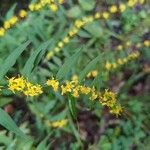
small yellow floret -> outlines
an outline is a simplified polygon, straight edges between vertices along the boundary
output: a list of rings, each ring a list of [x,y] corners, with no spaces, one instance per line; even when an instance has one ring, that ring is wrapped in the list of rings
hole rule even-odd
[[[58,45],[58,47],[62,48],[64,46],[63,42],[59,42]]]
[[[122,45],[118,45],[117,48],[117,50],[122,50],[123,48],[123,46]]]
[[[92,77],[96,77],[98,75],[98,71],[97,70],[93,70],[91,73]]]
[[[99,19],[101,16],[99,12],[97,12],[94,17],[96,18],[94,19]]]
[[[124,4],[120,4],[119,6],[120,12],[124,12],[126,8],[126,5]]]
[[[49,60],[54,56],[54,52],[53,51],[49,51],[51,52],[48,52],[47,56],[46,54],[46,59]]]
[[[138,0],[140,4],[143,4],[145,1],[146,0]]]
[[[113,5],[109,8],[109,11],[112,13],[116,13],[117,11],[117,6]]]
[[[4,23],[4,27],[5,29],[9,29],[11,26],[11,25],[9,21],[5,21]]]
[[[111,63],[107,61],[105,65],[105,67],[108,71],[111,70],[112,66],[112,64]]]
[[[14,25],[18,20],[19,19],[15,16],[13,17],[9,20],[9,21],[11,25]]]
[[[55,92],[58,91],[59,86],[59,82],[53,78],[48,80],[47,80],[46,84],[49,86],[51,86],[54,90]]]
[[[24,90],[26,86],[26,80],[22,77],[13,77],[9,79],[8,80],[8,89],[12,91],[14,93],[18,91],[20,92],[24,91]]]
[[[65,37],[63,40],[64,43],[68,43],[69,41],[69,37]]]
[[[59,5],[60,4],[62,4],[66,1],[64,0],[58,0]]]
[[[129,7],[133,7],[136,3],[137,0],[129,0],[127,4]]]
[[[149,40],[145,40],[144,42],[144,46],[149,47],[150,45],[150,41]]]
[[[23,18],[27,16],[27,11],[23,10],[20,10],[19,15],[22,19]]]
[[[4,36],[5,33],[5,29],[1,27],[0,28],[0,36]]]
[[[80,86],[80,93],[83,94],[87,95],[91,92],[91,88],[89,87],[84,86]]]
[[[108,12],[104,12],[103,14],[103,18],[106,19],[108,19],[110,15]]]
[[[58,6],[55,4],[50,4],[49,7],[50,8],[52,12],[56,12],[58,10]]]
[[[35,85],[29,82],[27,82],[26,85],[26,87],[24,91],[22,92],[27,96],[32,96],[30,97],[37,96],[43,93],[43,91],[41,85],[37,85],[39,84]]]
[[[35,7],[35,5],[34,4],[30,4],[29,6],[29,10],[32,11],[34,11]]]
[[[68,122],[68,120],[66,119],[62,119],[64,120],[49,122],[51,121],[47,121],[46,124],[51,127],[56,128],[61,128],[65,126]]]

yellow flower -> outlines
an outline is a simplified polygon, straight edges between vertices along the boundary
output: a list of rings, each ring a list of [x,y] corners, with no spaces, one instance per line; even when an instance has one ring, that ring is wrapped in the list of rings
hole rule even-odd
[[[122,45],[118,45],[117,48],[117,50],[122,50],[123,48],[123,46]]]
[[[9,29],[11,26],[11,25],[9,21],[5,21],[4,23],[4,27],[5,29]]]
[[[62,4],[66,1],[64,0],[58,0],[59,5],[60,4]]]
[[[47,56],[46,54],[46,59],[49,60],[54,56],[54,52],[53,51],[49,51],[51,52],[48,52]]]
[[[105,65],[105,67],[108,71],[111,70],[112,66],[112,64],[107,61]]]
[[[144,46],[149,47],[150,45],[150,41],[149,40],[145,40],[144,42]]]
[[[120,4],[119,7],[120,11],[123,12],[125,11],[126,7],[126,5],[124,4]]]
[[[25,81],[24,77],[13,77],[9,79],[8,80],[8,89],[12,91],[14,94],[16,91],[23,92],[26,86],[26,79]]]
[[[22,19],[23,18],[27,16],[27,11],[23,10],[20,10],[19,15]]]
[[[52,12],[56,12],[58,10],[58,6],[55,4],[50,4],[49,7],[50,8]]]
[[[32,96],[30,97],[37,96],[43,93],[43,91],[41,85],[37,85],[39,84],[35,85],[29,82],[27,82],[26,85],[26,87],[24,91],[22,92],[27,96]]]
[[[117,6],[113,5],[109,8],[109,11],[112,13],[116,13],[117,11]]]
[[[74,86],[73,82],[71,82],[67,81],[66,84],[61,86],[61,94],[63,95],[69,92],[71,92],[74,87]]]
[[[65,37],[63,40],[64,43],[68,43],[69,41],[69,37]]]
[[[86,77],[89,78],[92,76],[91,72],[89,72]]]
[[[76,98],[80,97],[79,96],[79,87],[78,86],[74,88],[73,88],[72,92],[72,96]]]
[[[68,121],[67,119],[63,119],[59,121],[52,121],[54,122],[47,121],[46,124],[51,127],[56,128],[61,128],[67,125]]]
[[[36,11],[41,9],[42,7],[42,5],[40,4],[36,4],[34,7],[34,8]]]
[[[132,7],[136,4],[137,0],[129,0],[127,4],[129,7]]]
[[[60,50],[60,48],[59,47],[55,47],[54,50],[54,52],[58,53]]]
[[[0,36],[4,36],[5,33],[5,29],[1,27],[0,28]]]
[[[81,28],[84,24],[84,22],[80,20],[76,20],[74,24],[77,28]]]
[[[115,116],[121,115],[121,114],[123,111],[122,107],[120,105],[116,105],[110,109],[110,113],[117,115]]]
[[[91,89],[91,95],[90,99],[93,100],[95,100],[98,96],[98,95],[94,87]]]
[[[78,82],[78,76],[77,75],[73,75],[71,79],[73,79],[71,80],[75,82],[76,85]]]
[[[18,20],[19,19],[15,16],[13,17],[9,20],[9,21],[11,25],[14,25]]]
[[[122,59],[124,63],[127,63],[128,61],[128,59],[126,58],[124,58]]]
[[[94,17],[96,18],[94,19],[99,19],[101,16],[99,12],[97,12]]]
[[[139,3],[142,4],[146,1],[144,0],[139,0]]]
[[[103,14],[102,14],[104,19],[108,19],[110,15],[108,12],[103,12]]]
[[[129,41],[127,41],[126,44],[126,46],[131,46],[131,42]]]
[[[100,96],[100,103],[104,106],[110,107],[110,108],[115,106],[116,104],[116,94],[113,92],[107,90],[109,89],[106,89],[104,93]]]
[[[46,84],[49,86],[53,86],[52,87],[56,93],[57,90],[58,91],[59,86],[59,82],[53,78],[48,80],[47,80]]]
[[[58,45],[58,47],[62,48],[64,46],[63,42],[59,42]]]
[[[98,75],[98,71],[97,70],[93,70],[91,73],[93,77],[96,77]]]
[[[117,62],[119,65],[123,65],[125,63],[122,61],[123,60],[119,58],[117,61]]]
[[[34,11],[35,7],[35,5],[34,4],[30,4],[29,6],[29,10],[32,11]]]
[[[83,94],[87,95],[91,92],[91,88],[89,87],[84,86],[80,86],[80,90],[81,94]]]

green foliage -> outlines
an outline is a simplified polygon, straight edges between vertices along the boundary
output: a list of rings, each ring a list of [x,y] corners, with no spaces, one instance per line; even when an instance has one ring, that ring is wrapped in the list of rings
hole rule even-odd
[[[52,12],[47,6],[38,11],[29,12],[27,17],[18,21],[16,25],[8,30],[3,37],[0,37],[0,118],[0,149],[13,150],[30,150],[67,149],[76,150],[84,149],[91,150],[95,149],[110,150],[121,150],[136,149],[148,150],[150,146],[149,129],[150,120],[149,101],[149,67],[150,51],[149,46],[144,46],[144,41],[149,39],[149,30],[150,24],[148,3],[143,5],[138,4],[133,8],[127,7],[123,13],[118,12],[110,15],[108,19],[103,19],[102,12],[107,10],[113,4],[117,4],[111,0],[106,1],[92,0],[80,0],[76,1],[70,0],[66,0],[63,5],[58,4],[58,12]],[[103,107],[99,101],[93,101],[89,100],[90,95],[86,96],[82,95],[78,98],[74,98],[70,93],[63,95],[57,91],[55,92],[52,87],[48,87],[46,84],[47,79],[54,77],[62,84],[66,81],[70,81],[73,75],[78,75],[79,80],[79,84],[89,87],[94,87],[99,91],[103,93],[106,88],[116,92],[117,98],[124,110],[123,114],[117,117],[109,113],[107,108]],[[12,77],[17,76],[18,73],[24,76],[32,83],[41,83],[44,93],[34,98],[28,97],[18,92],[14,93],[8,90],[8,83],[5,76]],[[137,50],[141,53],[137,60],[130,61],[114,69],[111,65],[110,71],[105,69],[106,61],[114,63],[120,58],[121,60]],[[90,16],[100,11],[101,18],[92,20],[84,25],[80,28],[74,27],[75,21],[83,18],[86,20],[85,16]],[[5,16],[0,18],[2,23],[17,13],[18,8],[17,4],[10,7]],[[52,126],[52,123],[56,123],[67,118],[67,124],[60,128]],[[61,47],[57,43],[64,41],[65,36],[69,37],[69,42]],[[97,76],[87,77],[87,74],[96,69],[98,72]],[[54,52],[54,56],[49,60],[46,59],[47,52]],[[73,30],[79,30],[72,38],[68,33]],[[141,49],[136,47],[137,42],[141,44]],[[123,46],[123,50],[118,50],[119,45]],[[61,49],[57,51],[56,47]],[[118,1],[118,5],[122,2]]]

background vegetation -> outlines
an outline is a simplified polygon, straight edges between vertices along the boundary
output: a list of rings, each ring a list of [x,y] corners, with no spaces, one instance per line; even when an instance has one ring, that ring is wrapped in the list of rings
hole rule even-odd
[[[0,19],[0,82],[1,87],[0,96],[0,150],[30,150],[67,149],[76,150],[81,149],[98,150],[128,150],[133,149],[142,150],[148,150],[150,146],[149,127],[150,119],[149,110],[150,106],[149,102],[150,80],[149,74],[150,70],[150,17],[150,7],[148,1],[140,0],[119,1],[115,0],[65,0],[57,0],[25,1],[0,1],[0,10],[1,14]],[[90,88],[90,93],[83,94],[77,85],[88,88]],[[17,87],[22,87],[22,80],[14,80],[21,77],[22,75],[25,87],[18,91]],[[65,87],[66,80],[75,82],[69,87]],[[62,92],[63,88],[68,91]],[[59,84],[59,88],[57,90],[57,84]],[[102,100],[99,101],[99,95]],[[113,106],[110,105],[114,101]],[[49,83],[46,81],[50,79]]]

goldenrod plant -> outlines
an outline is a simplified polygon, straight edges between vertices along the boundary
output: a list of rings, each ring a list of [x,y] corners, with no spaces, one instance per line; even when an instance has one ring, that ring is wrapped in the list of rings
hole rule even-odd
[[[144,0],[111,1],[89,0],[40,0],[26,1],[26,4],[16,0],[9,3],[2,0],[0,3],[0,10],[4,11],[0,17],[0,150],[47,150],[51,149],[88,150],[117,150],[140,149],[144,150],[149,149],[149,98],[149,78],[150,68],[149,64],[150,56],[150,26],[149,19],[150,11],[149,2]]]

